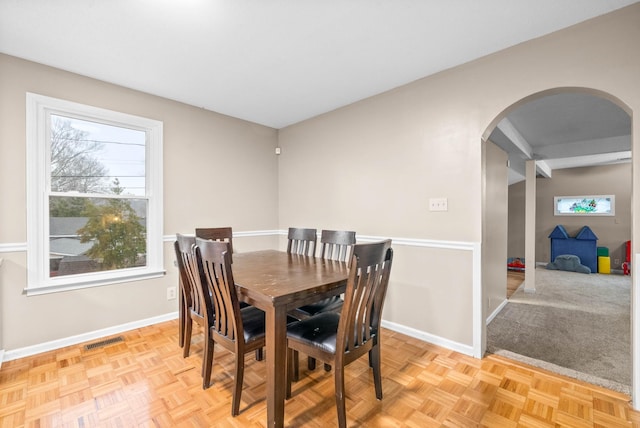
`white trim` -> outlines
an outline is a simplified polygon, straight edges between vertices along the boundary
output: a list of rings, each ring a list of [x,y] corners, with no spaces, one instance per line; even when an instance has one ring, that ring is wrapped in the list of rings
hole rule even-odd
[[[492,312],[488,318],[487,316],[486,325],[487,325],[496,317],[508,302],[508,299],[504,299],[500,305]]]
[[[70,283],[30,288],[27,287],[23,289],[24,293],[28,296],[32,296],[69,291],[80,289],[90,288],[129,282],[141,280],[145,280],[163,277],[167,272],[163,270],[158,272],[152,271],[147,271],[137,274],[128,273],[119,278],[111,277],[107,279],[92,281],[84,281],[79,284],[70,284]]]
[[[132,274],[132,279],[145,275],[153,275],[163,270],[164,261],[162,240],[163,222],[163,122],[156,120],[27,92],[26,97],[26,148],[27,162],[26,173],[27,195],[27,289],[41,294],[51,289],[80,288],[126,281],[125,277]],[[48,197],[53,194],[50,188],[50,172],[51,160],[49,156],[50,148],[48,140],[50,129],[50,117],[55,114],[144,131],[146,140],[145,169],[145,195],[132,197],[147,200],[146,233],[146,266],[138,269],[119,269],[82,274],[53,277],[49,275],[50,252],[49,241],[49,208]],[[105,195],[97,194],[90,197],[108,197]]]
[[[640,292],[637,291],[640,284],[640,253],[633,254],[632,277],[632,299],[631,306],[632,310],[631,317],[631,333],[632,361],[632,407],[636,410],[640,410],[640,318],[639,314],[640,306]]]
[[[254,231],[234,232],[233,235],[235,237],[247,237],[264,236],[268,236],[285,234],[287,233],[279,230],[257,230],[259,231]]]
[[[473,356],[473,347],[456,342],[409,327],[388,321],[382,320],[381,324],[384,328],[401,333],[414,338],[464,354],[469,356]]]
[[[38,354],[89,341],[108,336],[163,322],[172,320],[178,318],[178,312],[173,312],[167,314],[127,323],[98,330],[34,345],[7,351],[4,353],[5,361],[9,361]]]
[[[472,251],[476,252],[479,248],[479,243],[472,242],[435,240],[404,238],[392,238],[380,236],[360,235],[356,238],[362,242],[373,242],[385,239],[391,239],[393,244],[414,247],[420,247],[461,250]],[[233,233],[233,237],[251,237],[264,236],[287,235],[287,230],[259,230],[255,231],[242,231]],[[5,252],[22,252],[27,250],[27,244],[26,243],[14,243],[0,244],[0,253]],[[175,241],[175,234],[163,235],[163,242],[171,242]],[[540,263],[545,265],[547,263]]]
[[[26,347],[8,351],[0,350],[0,367],[3,361],[9,361],[34,355],[94,340],[151,325],[177,319],[179,312],[173,312],[167,314],[136,321],[64,338]],[[414,338],[464,354],[469,356],[473,356],[473,347],[463,344],[409,327],[388,321],[382,320],[382,327],[401,333]]]
[[[364,242],[373,242],[386,239],[391,239],[393,245],[400,245],[418,247],[420,247],[463,250],[476,251],[479,247],[479,243],[462,241],[452,241],[434,240],[422,239],[400,238],[394,238],[378,236],[358,235],[356,240]]]
[[[472,255],[472,312],[473,328],[473,356],[479,359],[483,357],[483,334],[486,329],[484,317],[482,285],[482,270],[481,243],[477,242],[473,244]]]
[[[4,349],[0,349],[0,369],[2,366],[3,360],[5,352],[5,350]]]
[[[26,241],[21,243],[8,243],[0,244],[0,253],[22,252],[26,252],[27,250],[27,245]]]
[[[478,358],[482,358],[482,352],[481,345],[483,328],[489,321],[483,319],[482,303],[481,256],[481,244],[477,242],[431,240],[425,239],[393,238],[365,235],[359,235],[357,238],[359,242],[371,242],[386,239],[392,239],[393,245],[400,245],[412,247],[419,247],[472,251],[472,312],[473,346],[464,345],[406,327],[386,322],[387,325],[398,326],[389,328],[405,333],[411,336],[425,340]],[[243,237],[285,235],[289,232],[285,230],[259,230],[255,231],[234,232],[234,237]],[[175,235],[163,235],[163,242],[175,242]]]
[[[278,230],[260,230],[256,231],[249,231],[233,232],[233,238],[242,237],[270,236],[277,235],[282,235],[284,231]],[[168,242],[173,242],[177,239],[175,233],[170,235],[163,235],[163,241]],[[194,236],[194,233],[184,234],[187,236]]]

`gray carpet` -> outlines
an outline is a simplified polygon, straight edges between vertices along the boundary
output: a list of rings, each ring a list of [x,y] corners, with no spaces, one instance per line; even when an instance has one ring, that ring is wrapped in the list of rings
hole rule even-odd
[[[526,362],[556,372],[627,393],[631,384],[630,309],[631,297],[630,291],[631,281],[630,276],[591,274],[547,270],[543,268],[536,268],[536,293],[525,293],[523,285],[514,293],[507,304],[487,327],[487,352],[499,354]]]

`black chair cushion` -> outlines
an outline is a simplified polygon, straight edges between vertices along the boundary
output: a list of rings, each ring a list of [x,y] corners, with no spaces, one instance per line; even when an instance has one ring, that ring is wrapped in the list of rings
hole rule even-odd
[[[287,336],[291,338],[319,348],[328,352],[335,353],[336,345],[336,339],[340,314],[332,312],[324,312],[307,319],[293,323],[287,326]]]
[[[314,303],[297,308],[297,310],[307,314],[307,315],[312,316],[322,312],[339,312],[341,309],[344,302],[339,296],[333,296]]]
[[[252,306],[248,306],[240,310],[243,322],[244,334],[244,339],[246,343],[250,342],[265,335],[265,312]]]

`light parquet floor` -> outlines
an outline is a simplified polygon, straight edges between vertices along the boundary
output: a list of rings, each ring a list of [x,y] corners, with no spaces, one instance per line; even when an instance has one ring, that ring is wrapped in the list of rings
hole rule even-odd
[[[520,271],[513,271],[507,270],[507,291],[506,296],[508,300],[515,292],[524,281],[525,277],[525,273]]]
[[[265,364],[247,355],[240,416],[230,417],[233,357],[227,351],[215,349],[212,387],[206,390],[201,387],[201,365],[202,335],[195,333],[190,357],[183,359],[177,343],[177,320],[122,333],[124,341],[88,351],[80,345],[4,363],[0,369],[0,427],[262,427],[266,425]],[[371,427],[620,427],[640,426],[640,413],[631,410],[628,396],[543,371],[539,369],[492,355],[479,360],[384,329],[382,336],[383,401],[376,401],[371,375],[365,358],[350,365],[347,371],[347,417],[350,426]],[[306,371],[306,358],[301,357],[301,380],[293,385],[293,397],[285,404],[285,425],[296,427],[331,427],[336,425],[333,375],[319,368],[312,372]]]

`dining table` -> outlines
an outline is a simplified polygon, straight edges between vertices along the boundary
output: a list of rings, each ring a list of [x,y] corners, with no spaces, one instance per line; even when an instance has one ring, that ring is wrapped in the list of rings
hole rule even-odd
[[[286,393],[287,371],[286,359],[287,355],[287,313],[295,308],[318,301],[327,297],[339,295],[345,291],[348,275],[348,263],[272,250],[266,250],[233,254],[233,273],[240,300],[249,303],[265,312],[265,362],[267,366],[266,377],[267,427],[284,427],[284,409]]]

